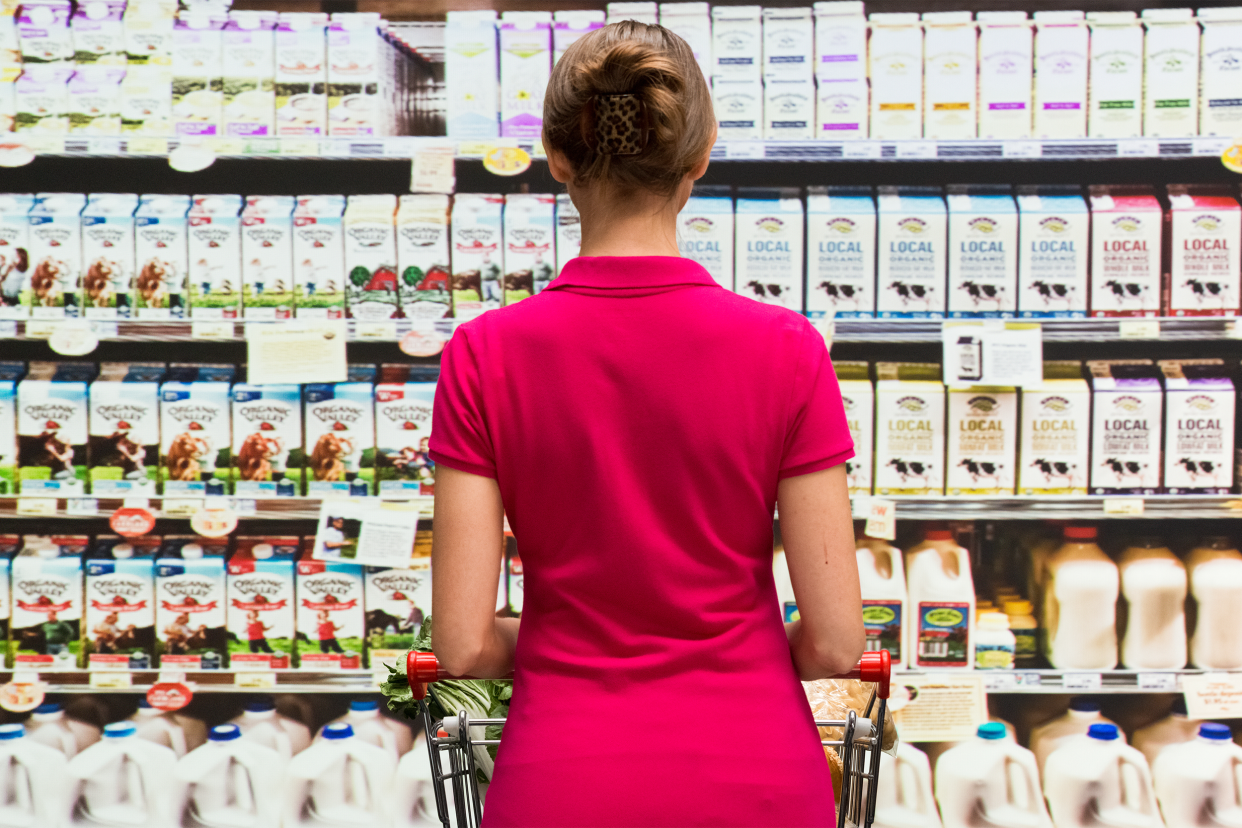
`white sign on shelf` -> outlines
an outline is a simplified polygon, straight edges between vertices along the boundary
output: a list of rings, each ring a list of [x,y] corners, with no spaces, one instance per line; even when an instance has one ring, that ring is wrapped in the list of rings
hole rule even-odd
[[[765,158],[765,146],[762,142],[730,141],[725,144],[725,155],[728,160],[756,160]]]
[[[1138,687],[1143,690],[1162,692],[1177,692],[1179,675],[1173,672],[1157,672],[1155,673],[1138,673],[1137,678]]]
[[[1002,146],[1002,153],[1004,158],[1021,158],[1025,159],[1042,157],[1042,146],[1039,142],[1031,141],[1005,141]]]
[[[1099,690],[1102,686],[1102,678],[1100,673],[1078,672],[1067,672],[1062,675],[1063,688],[1067,690],[1086,691]]]
[[[1182,684],[1187,710],[1188,718],[1195,720],[1237,718],[1242,717],[1242,674],[1210,673],[1199,675],[1187,675],[1182,677]]]
[[[882,148],[880,143],[867,140],[860,140],[856,141],[848,141],[843,144],[843,157],[847,158],[864,159],[871,159],[880,158],[882,153]]]
[[[1159,142],[1155,140],[1143,139],[1133,139],[1118,141],[1118,152],[1120,156],[1127,157],[1154,157],[1159,155]]]
[[[869,500],[869,506],[864,530],[864,534],[870,537],[892,541],[896,539],[896,505],[894,501],[872,496]]]
[[[947,320],[942,326],[944,377],[946,384],[953,386],[1026,386],[1043,382],[1042,330],[1040,323],[990,320]]]
[[[896,147],[897,157],[903,159],[932,159],[937,157],[937,146],[934,142],[920,141],[897,142]]]
[[[1124,319],[1119,321],[1118,331],[1121,338],[1126,339],[1158,339],[1160,335],[1160,322],[1156,319]]]
[[[321,382],[344,382],[347,374],[346,355],[347,328],[344,320],[287,320],[277,324],[246,325],[249,382],[257,384],[299,384]]]
[[[1129,496],[1114,498],[1105,498],[1103,502],[1103,510],[1105,514],[1132,516],[1142,515],[1145,510],[1145,500],[1140,497]]]

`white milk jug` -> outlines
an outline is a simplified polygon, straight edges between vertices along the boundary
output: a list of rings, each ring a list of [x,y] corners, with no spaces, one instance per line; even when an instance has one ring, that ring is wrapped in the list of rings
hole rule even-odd
[[[125,721],[106,725],[102,740],[79,753],[68,764],[73,810],[70,824],[85,826],[125,826],[129,828],[164,828],[173,823],[172,802],[176,756],[171,749],[137,737],[133,722]]]
[[[787,622],[798,620],[798,611],[785,552],[781,549],[777,549],[774,554],[773,563],[774,580],[782,621]]]
[[[1045,564],[1045,582],[1042,590],[1044,612],[1046,656],[1053,666],[1060,669],[1101,670],[1115,668],[1117,660],[1116,604],[1119,590],[1118,568],[1096,544],[1096,527],[1068,526],[1064,530],[1064,543]]]
[[[311,741],[310,729],[301,722],[277,713],[273,702],[267,698],[248,702],[243,713],[229,722],[238,726],[244,739],[252,740],[275,750],[287,760],[307,747]]]
[[[205,744],[185,756],[177,763],[176,778],[175,812],[179,826],[199,828],[266,828],[280,825],[286,762],[275,750],[251,740],[243,740],[237,725],[225,724],[212,729]]]
[[[994,826],[998,828],[1052,828],[1040,793],[1039,778],[1034,757],[1030,751],[1006,740],[1004,725],[990,722],[979,727],[976,738],[963,742],[941,755],[936,766],[935,790],[944,828],[974,828],[978,826]]]
[[[1122,552],[1119,562],[1122,594],[1126,602],[1126,623],[1122,646],[1121,664],[1130,669],[1177,669],[1185,667],[1187,660],[1185,601],[1187,593],[1187,574],[1183,563],[1159,541],[1146,539]]]
[[[1242,748],[1233,743],[1230,729],[1223,724],[1203,723],[1200,727],[1198,737],[1191,741],[1166,747],[1153,767],[1154,785],[1165,823],[1179,828],[1197,826],[1242,826],[1242,788],[1239,784],[1239,771],[1242,767]]]
[[[905,561],[910,621],[906,626],[906,660],[911,668],[936,669],[973,669],[975,659],[974,634],[975,596],[968,552],[954,541],[950,531],[931,526],[924,531],[924,541],[907,551]]]
[[[956,746],[963,743],[962,741],[944,741],[924,743],[920,747],[928,757],[930,767],[934,770],[941,755]],[[990,716],[988,721],[997,723],[1005,728],[1004,740],[1017,745],[1016,732],[1014,726],[1005,720]]]
[[[856,540],[856,554],[860,580],[867,651],[889,650],[894,664],[902,665],[906,654],[904,650],[904,626],[910,622],[902,552],[885,540],[863,537]]]
[[[65,786],[67,759],[60,750],[33,741],[26,736],[22,724],[0,724],[0,828],[59,828],[68,818],[70,805]]]
[[[388,801],[390,806],[393,828],[437,828],[441,825],[438,815],[428,750],[425,734],[420,732],[416,738],[410,751],[405,754],[398,764]],[[442,772],[446,774],[451,771],[448,754],[440,753]],[[481,803],[485,806],[488,783],[477,783]],[[450,785],[446,790],[447,804],[450,813],[454,812],[453,792]]]
[[[171,748],[179,758],[203,745],[207,739],[207,729],[205,724],[197,719],[174,712],[165,712],[153,707],[143,698],[139,700],[137,711],[128,719],[136,725],[138,737]]]
[[[881,753],[881,772],[877,795],[874,828],[941,828],[942,824],[938,814],[932,786],[931,768],[927,754],[910,744],[900,742],[895,756]]]
[[[1075,697],[1070,700],[1069,708],[1065,713],[1032,729],[1029,743],[1042,774],[1048,757],[1068,739],[1072,737],[1085,735],[1093,724],[1115,724],[1101,715],[1099,703],[1090,697]],[[1124,744],[1126,740],[1124,733],[1118,729],[1120,741]]]
[[[25,724],[27,738],[34,742],[54,747],[70,758],[82,750],[100,740],[100,729],[94,725],[66,716],[60,704],[54,703],[46,703],[36,708]]]
[[[370,828],[383,823],[391,808],[386,802],[397,763],[396,758],[390,751],[356,739],[349,724],[331,724],[324,728],[323,738],[295,757],[289,766],[284,813],[284,828],[300,826],[366,826]]]
[[[1191,741],[1199,734],[1199,722],[1188,719],[1184,698],[1180,695],[1175,697],[1171,711],[1166,717],[1135,731],[1131,744],[1143,753],[1150,766],[1154,769],[1156,760],[1163,749],[1171,745]]]
[[[1086,737],[1072,737],[1049,756],[1044,771],[1044,791],[1052,818],[1057,828],[1095,828],[1099,826],[1116,826],[1120,828],[1165,828],[1158,811],[1149,768],[1141,752],[1120,742],[1115,724],[1092,724]]]
[[[1196,668],[1214,670],[1242,668],[1242,554],[1224,537],[1209,537],[1189,553],[1186,564],[1197,617],[1190,643],[1190,663]]]
[[[348,713],[329,724],[345,723],[350,725],[356,739],[393,751],[394,758],[399,758],[409,751],[413,740],[411,729],[400,722],[381,713],[377,701],[371,699],[351,701]],[[323,740],[323,728],[315,740]]]

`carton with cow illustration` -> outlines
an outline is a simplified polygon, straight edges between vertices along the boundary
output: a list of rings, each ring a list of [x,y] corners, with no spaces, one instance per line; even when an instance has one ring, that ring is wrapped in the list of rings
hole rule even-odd
[[[261,320],[292,319],[294,294],[292,252],[294,198],[290,196],[249,196],[242,211],[241,254],[242,301],[244,318]]]
[[[135,215],[135,257],[137,273],[134,283],[133,305],[138,319],[158,319],[181,318],[185,316],[188,267],[188,215],[192,199],[187,195],[143,195]]]
[[[131,287],[136,271],[134,239],[135,221],[134,216],[139,200],[137,194],[118,193],[114,194],[91,194],[82,213],[82,248],[83,270],[81,293],[81,305],[86,318],[110,319],[130,317],[131,313]]]
[[[18,445],[16,425],[17,390],[18,382],[25,373],[25,362],[0,362],[0,494],[11,496],[17,492],[19,479],[18,464]]]
[[[1159,361],[1165,387],[1166,422],[1164,436],[1164,489],[1171,494],[1225,494],[1233,491],[1234,467],[1236,390],[1222,359],[1217,359]]]
[[[30,194],[0,194],[0,319],[24,319],[30,316],[30,301],[24,292],[29,287],[24,283],[30,270],[29,243],[30,224],[28,214],[34,203],[34,196]]]
[[[228,563],[227,592],[227,625],[231,668],[283,669],[291,667],[296,633],[295,617],[296,607],[294,571],[301,541],[298,536],[240,536],[236,540],[235,550]]]
[[[376,452],[376,475],[379,493],[383,495],[410,494],[434,495],[435,465],[429,454],[429,448],[437,372],[434,367],[400,365],[384,366],[382,380],[397,372],[409,382],[381,382],[375,388]],[[416,381],[425,377],[430,381]]]
[[[807,309],[809,317],[870,318],[875,316],[876,212],[875,203],[869,187],[812,187],[807,190]]]
[[[53,319],[78,316],[78,287],[82,269],[81,214],[86,204],[86,195],[74,193],[38,193],[27,216],[29,225],[27,244],[28,268],[20,302],[29,309],[29,315],[36,319]]]
[[[300,471],[303,465],[300,386],[290,384],[275,384],[261,385],[238,383],[231,390],[233,431],[232,454],[234,492],[240,496],[272,497],[279,495],[292,496],[300,493]]]
[[[943,494],[945,482],[945,391],[938,364],[910,363],[877,363],[875,459],[875,493],[879,495],[901,495],[924,496]]]
[[[1022,187],[1017,197],[1019,212],[1018,296],[1017,302],[1018,317],[1078,318],[1086,316],[1090,292],[1088,277],[1090,213],[1078,187]]]
[[[88,382],[94,378],[95,365],[87,363],[32,362],[26,377],[17,386],[17,415],[18,463],[21,493],[25,495],[74,496],[86,493],[88,425]]]
[[[68,535],[47,536],[25,535],[21,551],[13,558],[11,579],[12,607],[9,641],[9,660],[17,668],[48,671],[71,670],[80,666],[82,610],[82,558],[89,544],[88,536]]]
[[[8,645],[10,621],[12,613],[11,592],[11,570],[13,557],[20,550],[22,541],[20,535],[0,535],[0,640],[5,642],[5,654],[0,660],[7,667],[12,667]]]
[[[834,364],[838,379],[847,422],[854,445],[855,457],[845,462],[850,495],[872,495],[873,484],[875,413],[875,400],[874,387],[870,378],[868,363],[839,361]]]
[[[89,438],[87,452],[91,490],[94,495],[105,497],[155,496],[159,474],[160,423],[159,414],[159,384],[166,370],[165,363],[102,363],[100,377],[91,384],[89,392]]]
[[[161,476],[164,495],[169,496],[224,494],[230,475],[231,438],[229,397],[233,365],[181,365],[175,364],[170,367],[169,380],[160,387]],[[218,481],[219,487],[208,488],[209,481]]]
[[[1089,445],[1091,425],[1091,389],[1082,377],[1082,365],[1077,361],[1046,362],[1043,368],[1043,383],[1022,387],[1018,482],[1018,492],[1024,495],[1086,495],[1089,464]]]
[[[155,663],[155,561],[163,542],[158,535],[146,535],[129,539],[111,535],[99,535],[85,558],[83,647],[87,668],[94,670],[151,670]]]
[[[1151,191],[1138,188],[1112,188],[1093,185],[1090,189],[1091,221],[1091,295],[1090,315],[1094,317],[1159,317],[1161,307],[1163,210]]]
[[[502,300],[503,235],[502,222],[503,196],[486,194],[463,194],[455,196],[451,219],[452,291],[455,318],[462,320],[469,320],[488,310],[500,307]]]
[[[678,217],[678,243],[683,256],[693,260],[709,272],[718,284],[731,292],[734,287],[734,214],[731,194],[728,187],[696,187]],[[581,243],[581,220],[568,195],[558,196],[557,211],[558,220],[557,257],[560,266],[570,258],[576,256]],[[572,226],[574,235],[572,252],[560,250],[566,240],[568,226]],[[566,201],[570,212],[566,212]]]
[[[1017,314],[1018,216],[1013,197],[1006,186],[961,188],[948,194],[948,316],[952,318],[973,317],[1011,318]]]
[[[556,270],[558,276],[568,261],[578,256],[581,245],[581,216],[568,193],[557,194],[556,207],[557,227],[556,250]],[[721,256],[722,263],[728,261],[727,289],[732,289],[732,201],[728,198],[729,230],[729,238]],[[723,286],[723,271],[712,271],[711,267],[706,266]],[[703,264],[695,255],[687,253],[683,244],[682,252]],[[694,200],[693,195],[687,204]],[[685,232],[684,224],[681,230]]]
[[[359,669],[364,666],[365,621],[363,567],[356,564],[313,559],[315,537],[304,537],[302,541],[302,551],[296,567],[297,625],[297,649],[299,665],[304,670],[342,670]]]
[[[305,435],[305,477],[307,495],[350,494],[351,483],[361,479],[372,492],[375,471],[374,366],[349,365],[349,382],[307,384],[303,388]]]
[[[1016,474],[1018,410],[1018,392],[1014,387],[950,387],[947,392],[948,426],[946,432],[946,494],[968,496],[1014,494]]]
[[[1242,210],[1236,200],[1224,189],[1181,185],[1168,185],[1169,209],[1165,219],[1167,228],[1165,278],[1166,308],[1169,316],[1233,316],[1238,314],[1242,293],[1242,274],[1240,270],[1239,241],[1242,236]]]
[[[346,307],[348,317],[363,320],[383,320],[400,316],[398,284],[398,261],[395,220],[398,200],[394,194],[349,196],[343,219]]]
[[[346,204],[345,196],[340,195],[298,196],[293,216],[293,261],[295,288],[295,314],[297,318],[316,319],[343,319],[345,314],[346,277],[342,220]]]
[[[876,309],[879,318],[943,318],[945,310],[947,218],[945,204],[938,187],[879,187],[877,205],[877,260]]]
[[[423,569],[403,568],[364,567],[367,644],[372,668],[403,658],[423,620],[432,613],[431,571],[429,564]]]
[[[240,317],[242,305],[241,264],[241,213],[243,200],[241,195],[195,195],[188,216],[188,282],[190,314],[193,319],[236,319]]]
[[[546,194],[510,194],[505,197],[504,225],[503,286],[504,304],[508,305],[530,296],[546,287],[555,276],[555,196]]]
[[[160,667],[164,669],[207,670],[224,668],[228,645],[226,625],[226,559],[229,540],[186,535],[182,536],[165,536],[156,564],[155,598],[156,602],[156,636]]]
[[[768,190],[742,188],[736,203],[735,224],[735,292],[766,304],[772,304],[800,312],[804,305],[804,223],[802,202],[796,190],[784,189]]]
[[[399,302],[402,314],[412,320],[442,319],[451,315],[449,213],[449,196],[433,194],[411,194],[401,196],[396,221],[397,266],[400,276],[398,284]]]
[[[1156,494],[1161,490],[1163,391],[1156,368],[1150,360],[1125,360],[1091,361],[1087,363],[1092,389],[1091,469],[1089,484],[1090,494]]]

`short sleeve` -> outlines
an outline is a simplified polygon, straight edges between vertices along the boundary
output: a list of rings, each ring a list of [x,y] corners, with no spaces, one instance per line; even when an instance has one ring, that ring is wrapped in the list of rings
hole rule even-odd
[[[459,329],[444,349],[441,362],[441,371],[435,394],[429,454],[435,463],[473,474],[493,478],[497,477],[494,448],[484,415],[479,364],[465,329]]]
[[[841,392],[823,337],[808,322],[804,327],[793,376],[786,432],[779,474],[780,479],[807,474],[839,465],[854,456],[854,446],[845,415]]]

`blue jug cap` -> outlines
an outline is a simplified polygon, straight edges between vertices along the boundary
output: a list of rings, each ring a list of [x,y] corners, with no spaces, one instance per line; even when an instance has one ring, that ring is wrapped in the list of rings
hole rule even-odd
[[[1089,697],[1082,696],[1078,696],[1071,699],[1068,709],[1079,712],[1100,712],[1100,707],[1099,702]]]
[[[1226,741],[1232,739],[1232,733],[1229,727],[1223,724],[1212,722],[1205,722],[1199,726],[1198,736],[1214,740]]]
[[[41,715],[51,714],[61,712],[62,707],[59,703],[53,702],[47,702],[36,707],[33,711],[34,714]]]
[[[996,740],[1005,739],[1007,732],[1005,726],[1001,723],[997,722],[989,722],[979,726],[977,733],[977,737],[988,740]]]
[[[127,721],[108,724],[104,727],[103,734],[104,738],[126,738],[136,735],[136,728],[134,724]]]
[[[350,710],[364,712],[378,710],[378,701],[371,699],[359,699],[350,701]]]
[[[4,741],[18,739],[22,738],[25,734],[24,726],[19,723],[14,724],[8,724],[0,725],[0,741]]]
[[[275,709],[275,703],[270,699],[255,699],[248,702],[245,707],[246,712],[267,712]]]
[[[241,735],[240,728],[234,724],[224,724],[212,728],[208,737],[210,741],[217,742],[225,742],[238,739]]]
[[[333,723],[325,726],[322,734],[324,739],[335,740],[350,738],[354,735],[353,729],[349,724],[343,723]]]
[[[1097,723],[1089,726],[1087,735],[1091,738],[1103,741],[1111,741],[1118,739],[1118,730],[1116,724],[1106,723]]]

